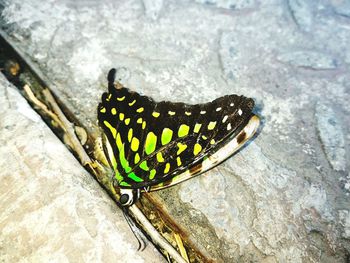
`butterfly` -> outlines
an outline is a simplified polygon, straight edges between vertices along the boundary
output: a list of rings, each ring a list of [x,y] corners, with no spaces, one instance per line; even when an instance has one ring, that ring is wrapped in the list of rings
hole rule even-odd
[[[158,190],[174,185],[209,170],[224,161],[242,147],[255,133],[259,125],[259,117],[253,114],[254,102],[251,98],[235,95],[227,95],[216,99],[208,103],[191,105],[183,103],[166,101],[156,102],[151,98],[132,91],[122,86],[119,82],[115,82],[116,70],[112,68],[108,74],[108,92],[103,93],[98,108],[98,121],[103,131],[103,150],[113,171],[113,179],[120,190],[120,203],[124,208],[133,204],[139,199],[142,192]]]

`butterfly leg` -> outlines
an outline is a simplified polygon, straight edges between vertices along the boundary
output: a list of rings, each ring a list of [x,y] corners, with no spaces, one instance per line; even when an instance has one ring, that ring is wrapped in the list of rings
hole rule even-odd
[[[138,200],[141,196],[141,190],[139,189],[137,189],[136,198],[135,200]]]

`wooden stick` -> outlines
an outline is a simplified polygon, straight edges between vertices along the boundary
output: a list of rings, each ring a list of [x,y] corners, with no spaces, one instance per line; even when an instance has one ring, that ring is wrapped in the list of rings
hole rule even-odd
[[[49,102],[55,113],[62,122],[64,128],[68,136],[69,140],[70,140],[75,151],[78,155],[81,162],[84,166],[91,163],[92,162],[90,158],[85,151],[79,140],[76,135],[74,128],[74,124],[71,123],[66,117],[59,107],[49,89],[45,89],[42,91],[48,102]]]
[[[173,234],[175,238],[177,245],[180,251],[181,256],[185,259],[187,263],[189,263],[190,262],[185,248],[184,248],[182,240],[179,234],[175,232]]]
[[[53,119],[61,128],[65,131],[64,125],[63,124],[58,117],[58,116],[48,109],[47,106],[36,97],[31,89],[28,84],[25,84],[23,88],[27,95],[30,100],[37,106]]]

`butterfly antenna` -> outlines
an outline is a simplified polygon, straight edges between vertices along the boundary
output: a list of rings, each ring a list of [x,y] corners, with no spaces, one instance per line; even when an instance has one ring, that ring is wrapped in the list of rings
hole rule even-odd
[[[115,68],[112,68],[109,72],[107,76],[108,84],[108,89],[110,93],[114,87],[115,80],[116,76],[116,72],[117,72]]]
[[[143,251],[146,247],[146,243],[145,239],[142,234],[138,228],[132,220],[129,215],[128,210],[127,208],[123,207],[123,214],[130,228],[138,242],[138,247],[137,251]]]

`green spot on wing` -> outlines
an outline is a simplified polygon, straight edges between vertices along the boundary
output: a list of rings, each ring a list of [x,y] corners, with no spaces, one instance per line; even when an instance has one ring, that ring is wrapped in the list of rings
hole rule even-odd
[[[154,177],[156,173],[156,170],[154,169],[153,168],[150,172],[149,178],[151,181]]]
[[[123,186],[131,186],[131,185],[125,182],[122,182],[118,185]]]
[[[167,144],[171,141],[173,133],[173,131],[172,130],[168,128],[164,128],[162,132],[161,139],[161,141],[162,145],[166,145]]]
[[[216,125],[216,121],[211,121],[208,125],[208,130],[213,130],[214,129]]]
[[[131,127],[128,132],[128,141],[131,142],[133,135],[133,130]]]
[[[178,137],[183,137],[187,135],[189,131],[189,126],[184,124],[183,124],[181,125],[180,126],[178,132]]]
[[[134,159],[134,163],[136,164],[140,161],[140,157],[138,153],[136,153]]]
[[[202,150],[202,148],[200,144],[196,143],[194,146],[194,151],[193,152],[195,156]]]
[[[130,166],[129,167],[129,163],[125,157],[124,147],[124,143],[122,143],[122,141],[119,132],[116,137],[116,142],[119,152],[119,156],[120,162],[126,173],[130,172],[132,170]]]
[[[158,112],[153,112],[152,115],[153,117],[158,118],[160,115],[160,113]]]
[[[164,162],[164,159],[162,155],[162,152],[158,152],[156,156],[158,162]]]
[[[115,178],[119,183],[120,185],[123,180],[124,179],[123,176],[120,175],[119,171],[115,170]]]
[[[149,166],[148,168],[147,163],[148,162],[144,161],[139,165],[140,168],[146,171],[149,171]]]
[[[145,150],[146,154],[150,154],[154,151],[156,147],[157,137],[153,132],[149,132],[147,135],[145,143]]]
[[[177,155],[178,155],[182,152],[187,148],[187,145],[186,144],[182,144],[180,141],[179,143],[177,143],[178,148]]]
[[[177,165],[180,166],[181,166],[182,162],[180,157],[177,157]]]
[[[194,132],[197,133],[198,133],[201,127],[201,124],[197,123],[196,123],[194,128]]]
[[[143,179],[139,177],[133,172],[132,172],[128,174],[128,177],[136,182],[142,182],[143,180]]]
[[[110,130],[114,138],[116,138],[116,130],[109,122],[105,120],[104,122],[103,122],[106,127]]]
[[[170,163],[166,163],[164,171],[164,174],[168,173],[170,169]]]
[[[139,140],[135,137],[133,137],[131,143],[131,149],[135,152],[138,150],[139,146]]]

